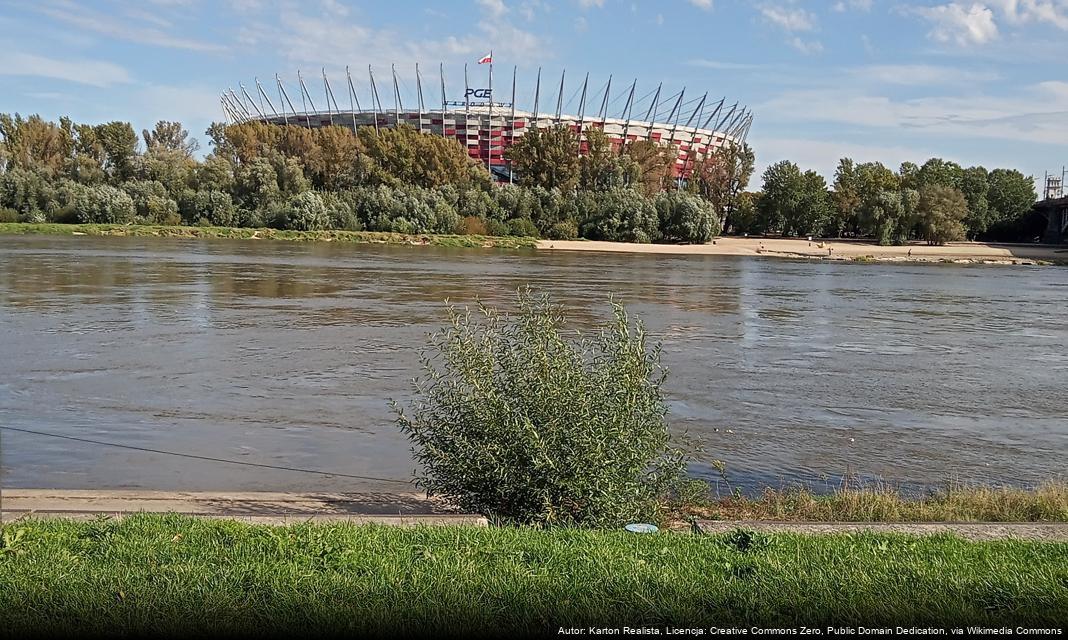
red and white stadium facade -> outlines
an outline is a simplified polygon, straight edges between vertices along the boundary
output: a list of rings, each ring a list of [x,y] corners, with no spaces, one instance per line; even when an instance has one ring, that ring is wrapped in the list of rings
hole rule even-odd
[[[568,106],[578,98],[577,115],[564,113],[566,71],[560,75],[559,88],[551,93],[552,112],[541,111],[542,75],[539,68],[530,110],[516,106],[516,67],[510,77],[510,102],[494,101],[492,57],[486,56],[489,61],[487,88],[471,88],[466,67],[463,100],[448,101],[443,67],[439,65],[440,93],[433,91],[436,102],[432,105],[425,100],[422,77],[416,64],[415,76],[416,92],[406,106],[395,66],[392,70],[392,100],[383,105],[374,73],[370,66],[362,101],[353,77],[346,68],[347,96],[341,95],[348,108],[340,108],[325,70],[322,75],[322,91],[313,96],[299,70],[297,74],[300,108],[296,108],[282,80],[276,75],[277,94],[273,100],[257,79],[252,93],[242,84],[238,93],[231,89],[221,95],[221,104],[230,124],[254,121],[309,127],[335,126],[389,128],[403,123],[427,134],[453,138],[466,147],[471,157],[484,163],[500,180],[513,178],[504,152],[530,129],[566,125],[579,135],[581,154],[586,152],[586,132],[595,127],[603,130],[618,152],[627,141],[648,140],[677,148],[674,174],[678,178],[688,178],[695,161],[721,148],[743,144],[754,118],[749,110],[737,103],[727,106],[726,99],[712,100],[707,92],[686,100],[686,88],[669,95],[661,84],[638,99],[636,79],[613,98],[611,76],[603,86],[590,92],[588,73],[567,102]]]

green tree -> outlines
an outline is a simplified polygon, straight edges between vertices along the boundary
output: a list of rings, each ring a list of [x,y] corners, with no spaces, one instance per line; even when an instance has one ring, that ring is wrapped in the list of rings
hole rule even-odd
[[[664,240],[672,242],[699,244],[707,243],[721,231],[719,216],[710,203],[697,196],[681,191],[665,191],[657,195],[655,203],[660,222],[660,233]]]
[[[903,184],[899,176],[880,162],[861,163],[856,166],[856,183],[860,201],[857,211],[857,225],[860,234],[875,238],[878,243],[886,245],[903,241],[908,235],[911,224],[911,205],[915,200],[915,190]]]
[[[281,191],[278,184],[277,174],[273,165],[267,158],[257,157],[239,167],[235,174],[235,194],[244,207],[253,210],[266,211],[271,204],[281,199]]]
[[[578,137],[568,126],[559,125],[545,129],[534,128],[523,135],[506,153],[506,157],[511,163],[521,185],[526,186],[540,186],[546,189],[559,189],[564,192],[573,190],[578,186],[580,174]]]
[[[738,197],[736,206],[728,221],[731,233],[740,234],[761,233],[765,230],[760,226],[760,217],[758,211],[758,203],[762,194],[758,192],[742,192]]]
[[[134,163],[137,153],[138,137],[129,123],[114,121],[95,126],[96,138],[102,150],[105,161],[103,168],[113,184],[120,183],[134,176]]]
[[[921,237],[930,244],[944,244],[949,241],[960,240],[965,237],[965,228],[963,222],[968,214],[968,203],[963,193],[958,189],[938,184],[929,184],[920,189],[918,212],[921,230]]]
[[[973,239],[978,237],[986,231],[991,221],[988,195],[989,191],[989,175],[986,169],[980,166],[976,166],[965,169],[962,176],[960,190],[968,203],[968,214],[964,221],[967,236]]]
[[[759,201],[758,210],[762,222],[761,226],[767,231],[774,233],[787,233],[795,215],[803,189],[803,179],[801,171],[796,164],[784,160],[769,166],[763,174],[763,194]]]
[[[833,207],[825,179],[815,171],[809,170],[801,175],[800,188],[795,207],[789,218],[790,222],[788,235],[806,236],[811,235],[816,236],[823,235],[827,227],[831,224]]]
[[[710,202],[719,215],[721,227],[736,206],[738,193],[747,187],[753,171],[756,156],[748,145],[737,146],[731,145],[719,148],[694,163],[686,187],[688,191],[698,194]]]
[[[70,132],[52,122],[45,121],[37,114],[24,119],[19,115],[0,114],[0,138],[3,142],[4,156],[6,163],[3,168],[16,168],[53,175],[60,175],[71,154],[73,142]]]
[[[624,188],[615,188],[597,195],[597,209],[588,213],[588,217],[580,221],[580,228],[582,236],[590,239],[627,242],[650,243],[659,238],[658,212],[652,201],[644,196],[640,191]]]
[[[1030,212],[1037,198],[1033,178],[1025,175],[1018,171],[998,168],[990,172],[988,179],[989,226],[996,224],[1004,224],[1018,221]]]
[[[918,191],[905,188],[897,190],[886,189],[866,194],[860,210],[860,224],[865,233],[875,238],[880,245],[901,244],[908,240],[915,225],[916,208],[918,201]]]
[[[905,186],[918,190],[929,185],[941,185],[961,189],[964,177],[964,170],[959,164],[938,158],[931,158],[920,167],[916,175],[915,183]]]
[[[199,144],[195,139],[189,138],[189,134],[179,122],[158,121],[152,131],[143,130],[142,134],[148,153],[156,150],[173,152],[190,159],[199,148]]]
[[[672,148],[647,139],[640,139],[625,143],[624,153],[631,161],[635,167],[636,180],[638,185],[646,196],[653,196],[665,188],[672,176],[675,164],[676,154]]]
[[[918,188],[918,179],[920,167],[913,162],[905,161],[900,166],[898,173],[901,187],[914,190]]]
[[[858,231],[858,215],[862,201],[860,178],[854,161],[850,158],[842,158],[839,162],[835,175],[832,199],[834,207],[834,215],[828,224],[825,233],[830,236],[839,237],[847,233],[855,235]]]

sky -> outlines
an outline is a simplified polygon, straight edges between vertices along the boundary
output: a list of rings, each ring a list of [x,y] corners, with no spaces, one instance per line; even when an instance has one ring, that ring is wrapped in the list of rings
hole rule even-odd
[[[590,73],[591,103],[599,103],[610,74],[614,81],[610,102],[618,108],[635,77],[637,97],[647,96],[663,81],[665,97],[685,88],[687,101],[705,94],[750,106],[755,118],[748,139],[757,155],[757,171],[785,158],[832,178],[840,156],[892,166],[937,156],[966,165],[1015,168],[1037,177],[1068,164],[1068,0],[544,0],[451,0],[447,2],[316,0],[0,0],[0,112],[37,113],[52,120],[66,114],[78,122],[130,121],[138,132],[160,120],[181,120],[207,151],[206,127],[225,118],[218,94],[243,82],[253,94],[257,76],[277,102],[274,73],[280,74],[300,110],[295,74],[301,69],[313,100],[322,105],[322,68],[326,68],[340,106],[348,102],[343,69],[351,64],[357,92],[366,103],[367,65],[374,65],[380,93],[392,96],[390,65],[395,63],[404,102],[414,103],[415,63],[420,62],[426,94],[439,96],[437,65],[443,62],[450,100],[463,100],[463,67],[468,63],[472,87],[483,86],[487,69],[478,59],[493,50],[497,100],[518,66],[517,104],[530,107],[537,68],[545,73],[541,111],[555,100],[560,71],[566,68],[565,111],[576,113],[580,78]]]

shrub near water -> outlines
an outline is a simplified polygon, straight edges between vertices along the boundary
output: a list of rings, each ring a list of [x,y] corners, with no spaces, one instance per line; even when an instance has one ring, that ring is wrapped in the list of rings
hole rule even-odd
[[[661,386],[665,375],[659,360],[659,346],[649,350],[642,323],[631,323],[622,306],[613,304],[613,318],[593,337],[565,335],[563,312],[545,297],[521,289],[514,317],[482,306],[478,317],[449,307],[450,326],[432,337],[433,348],[424,358],[424,376],[415,381],[415,398],[410,414],[398,410],[398,425],[412,442],[414,456],[422,466],[421,485],[431,493],[445,496],[462,508],[512,522],[575,525],[615,525],[628,520],[659,517],[657,499],[664,485],[682,472],[683,454],[669,442]]]

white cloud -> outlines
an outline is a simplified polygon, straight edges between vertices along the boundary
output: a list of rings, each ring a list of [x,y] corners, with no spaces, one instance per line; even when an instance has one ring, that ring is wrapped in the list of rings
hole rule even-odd
[[[873,0],[839,0],[833,7],[834,10],[838,12],[843,12],[851,10],[856,10],[865,12],[870,11],[873,5]]]
[[[819,53],[823,51],[823,44],[817,40],[807,40],[793,34],[800,32],[811,32],[817,30],[817,18],[814,14],[794,5],[792,0],[788,0],[788,4],[780,4],[766,3],[762,4],[758,8],[765,21],[787,32],[789,36],[786,41],[789,45],[803,54],[808,55]]]
[[[1068,116],[1068,82],[1050,81],[1033,85],[1007,97],[979,94],[896,99],[886,96],[869,94],[857,88],[844,88],[837,90],[826,88],[789,91],[753,108],[760,118],[794,125],[804,122],[824,122],[916,134],[928,137],[986,138],[1059,145],[1068,145],[1068,130],[1062,125]]]
[[[996,39],[999,34],[993,11],[984,4],[974,3],[966,6],[955,2],[932,7],[917,7],[912,10],[934,24],[928,36],[939,42],[948,43],[955,43],[961,46],[980,45]]]
[[[815,15],[798,7],[790,7],[771,4],[763,4],[759,9],[765,20],[789,32],[800,31],[810,31],[814,29],[816,24]]]
[[[923,64],[889,64],[885,65],[872,65],[855,68],[852,72],[856,80],[903,86],[924,86],[970,85],[999,79],[1000,75],[991,71],[971,71],[954,67]]]
[[[604,0],[579,0],[579,6],[584,9],[595,7],[602,8],[604,5]]]
[[[126,69],[109,62],[88,60],[61,60],[25,53],[5,51],[0,53],[0,75],[17,76],[31,76],[63,80],[92,86],[103,87],[130,82],[131,78]]]
[[[1063,30],[1068,30],[1068,0],[989,0],[990,4],[1001,11],[1010,23],[1019,24],[1034,22],[1046,23]]]
[[[502,0],[477,0],[477,3],[493,17],[498,18],[502,17],[506,13],[507,8]]]
[[[700,9],[708,11],[714,9],[714,4],[713,0],[688,0],[692,5]]]
[[[489,13],[468,33],[449,36],[435,40],[387,29],[377,29],[353,18],[340,17],[324,12],[316,13],[305,7],[293,7],[282,12],[276,25],[250,24],[239,35],[240,40],[250,45],[259,42],[270,42],[289,62],[336,68],[353,63],[365,68],[368,63],[382,69],[396,63],[400,74],[408,76],[415,62],[472,62],[491,49],[501,62],[521,61],[546,57],[551,52],[539,36],[518,27],[504,14]],[[493,0],[477,0],[481,5]]]
[[[227,48],[220,44],[176,36],[171,34],[166,27],[167,23],[158,15],[147,20],[143,17],[132,22],[119,17],[116,12],[108,13],[95,11],[85,6],[66,0],[48,0],[34,4],[34,9],[48,16],[87,31],[93,32],[120,40],[155,46],[205,52],[223,51]]]
[[[823,46],[821,42],[817,41],[806,41],[799,37],[794,37],[788,41],[790,45],[803,54],[810,55],[820,53],[823,51]]]

